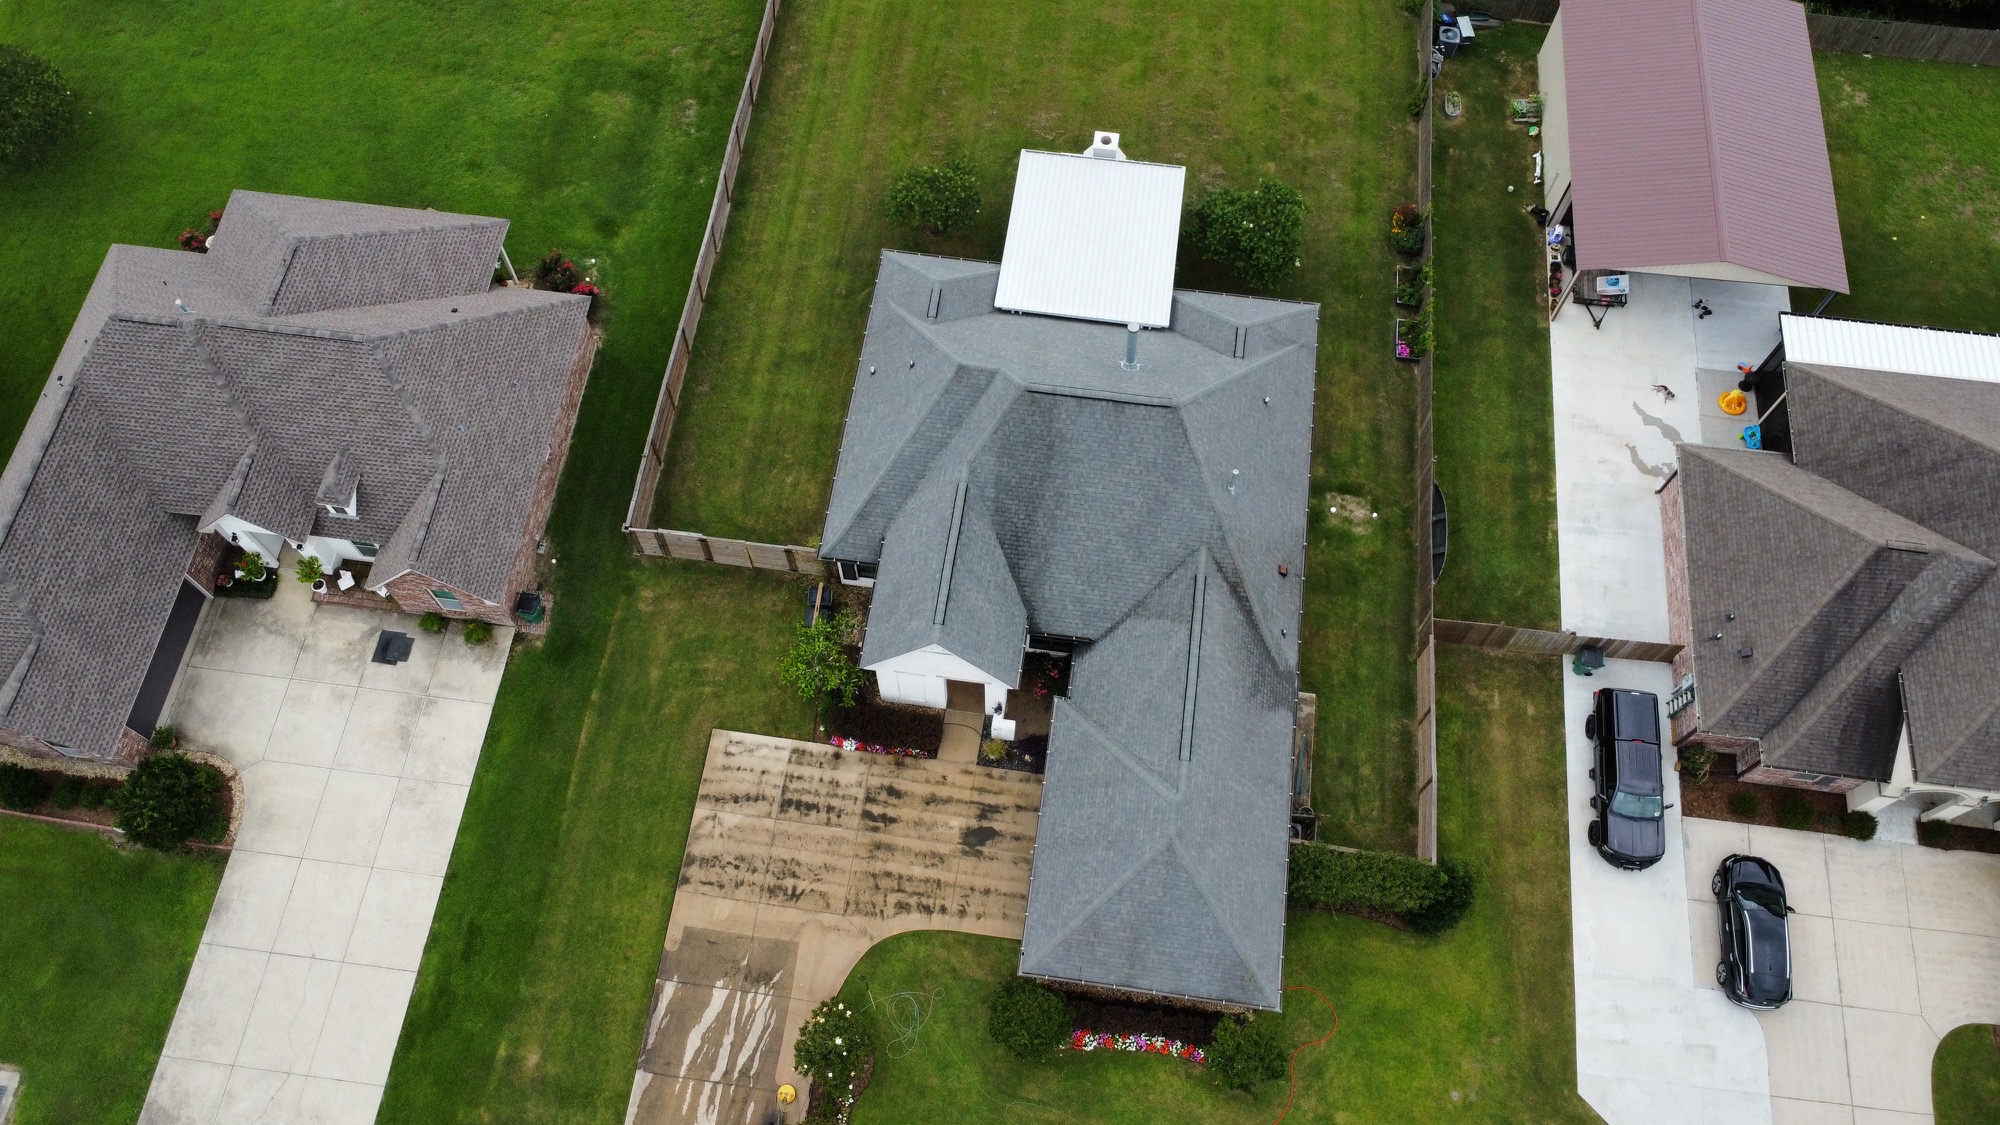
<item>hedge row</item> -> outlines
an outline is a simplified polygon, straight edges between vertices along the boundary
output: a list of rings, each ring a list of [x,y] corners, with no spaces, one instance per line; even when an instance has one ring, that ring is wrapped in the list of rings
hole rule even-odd
[[[1470,869],[1449,859],[1433,865],[1409,855],[1380,852],[1348,852],[1313,843],[1292,846],[1288,879],[1288,898],[1304,906],[1392,915],[1419,933],[1438,934],[1454,926],[1473,902],[1475,879]]]

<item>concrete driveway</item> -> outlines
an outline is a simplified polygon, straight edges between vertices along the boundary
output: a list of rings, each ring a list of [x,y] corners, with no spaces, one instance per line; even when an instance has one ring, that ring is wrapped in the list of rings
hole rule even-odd
[[[788,1112],[796,1120],[804,1111],[805,1084],[790,1065],[797,1030],[815,1005],[837,992],[860,957],[878,941],[911,929],[945,929],[1019,939],[1042,786],[1040,777],[957,762],[843,752],[822,745],[719,730],[713,732],[678,882],[651,1013],[626,1116],[627,1125],[764,1125],[779,1111],[778,1084],[795,1083],[802,1097]]]
[[[207,606],[165,717],[189,745],[227,757],[243,773],[244,817],[141,1116],[141,1123],[284,1122],[365,1125],[375,1118],[513,632],[498,628],[488,646],[468,647],[453,629],[441,637],[423,634],[412,617],[313,603],[306,587],[285,577],[271,600],[216,599]],[[377,635],[384,627],[408,633],[417,641],[410,661],[393,667],[369,662]]]
[[[1774,1013],[1756,1015],[1765,1036],[1775,1125],[1914,1125],[1932,1120],[1931,1064],[1938,1039],[1962,1023],[2000,1023],[2000,856],[1944,851],[1885,841],[1859,842],[1817,833],[1690,818],[1685,824],[1693,982],[1714,990],[1713,970],[1719,956],[1717,909],[1708,882],[1723,855],[1753,853],[1773,861],[1784,876],[1793,915],[1794,1000]]]

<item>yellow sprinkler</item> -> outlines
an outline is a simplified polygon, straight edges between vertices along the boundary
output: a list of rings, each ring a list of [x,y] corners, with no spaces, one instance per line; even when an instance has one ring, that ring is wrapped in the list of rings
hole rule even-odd
[[[789,1105],[795,1102],[797,1098],[797,1089],[791,1084],[787,1083],[780,1086],[778,1093],[778,1099],[781,1104]]]
[[[1747,410],[1747,399],[1743,391],[1733,388],[1719,396],[1718,403],[1721,410],[1726,414],[1732,416],[1742,415]]]

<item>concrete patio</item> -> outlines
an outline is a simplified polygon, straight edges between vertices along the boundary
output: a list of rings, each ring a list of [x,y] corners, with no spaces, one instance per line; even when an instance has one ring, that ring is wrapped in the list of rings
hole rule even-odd
[[[188,745],[227,757],[243,773],[243,821],[140,1118],[145,1125],[251,1121],[365,1125],[375,1118],[513,633],[499,628],[487,646],[465,646],[454,627],[441,637],[420,632],[413,617],[314,603],[307,588],[286,575],[272,600],[218,599],[208,604],[164,717]],[[416,638],[410,660],[394,666],[370,663],[377,634],[386,627]]]
[[[627,1125],[765,1125],[778,1111],[778,1085],[795,1083],[801,1096],[786,1114],[795,1121],[805,1110],[805,1085],[790,1063],[797,1030],[815,1005],[838,991],[859,958],[878,941],[912,929],[944,929],[1018,939],[1022,934],[1030,863],[1041,796],[1040,777],[963,763],[838,751],[828,746],[720,730],[712,733],[626,1119]]]

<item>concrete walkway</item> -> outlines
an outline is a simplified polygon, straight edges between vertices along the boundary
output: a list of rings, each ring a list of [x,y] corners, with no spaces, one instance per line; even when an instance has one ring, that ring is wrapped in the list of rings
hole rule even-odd
[[[795,1120],[803,1115],[805,1086],[790,1064],[797,1029],[816,1004],[837,992],[862,954],[888,936],[914,929],[945,929],[1019,939],[1042,786],[1038,776],[966,764],[845,752],[816,744],[718,730],[713,732],[676,892],[651,1013],[626,1116],[627,1125],[765,1125],[778,1111],[777,1086],[795,1083],[802,1097],[786,1114]]]
[[[1724,855],[1748,852],[1772,860],[1785,878],[1791,907],[1794,1000],[1775,1012],[1757,1015],[1767,1047],[1774,1125],[1915,1125],[1932,1121],[1931,1065],[1938,1039],[1964,1023],[2000,1023],[2000,856],[1938,850],[1880,840],[1864,843],[1824,834],[1689,818],[1685,823],[1693,982],[1714,990],[1713,971],[1719,956],[1718,917],[1708,881]]]
[[[190,746],[227,756],[242,772],[246,800],[242,824],[142,1113],[142,1124],[238,1122],[365,1125],[375,1118],[511,639],[511,629],[496,629],[491,644],[469,648],[453,629],[441,638],[422,633],[412,617],[312,603],[308,589],[285,574],[271,600],[217,599],[208,605],[166,715]],[[395,667],[370,663],[376,635],[386,627],[416,638],[412,659]]]

